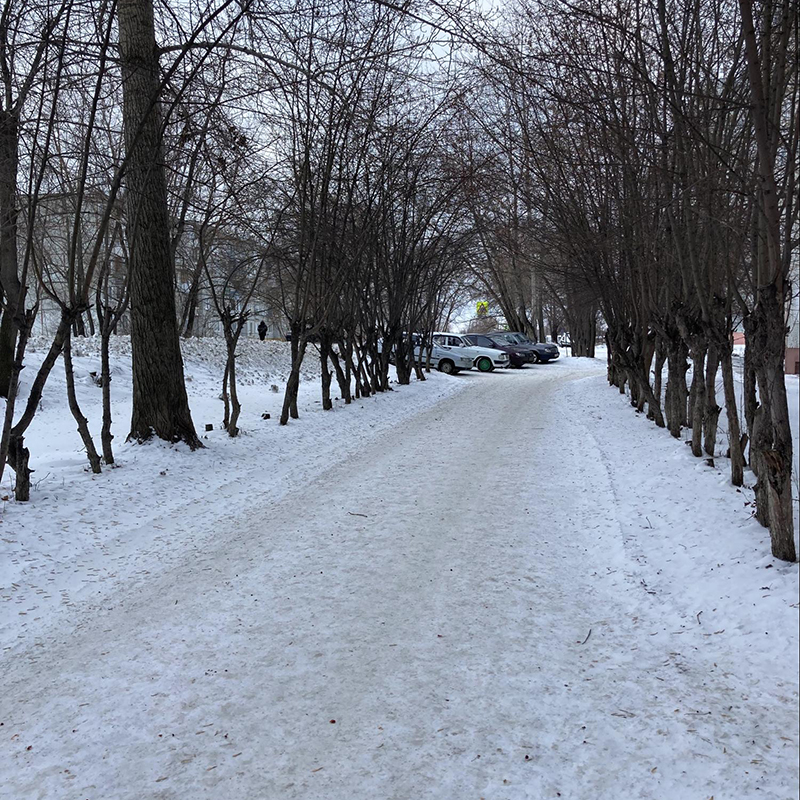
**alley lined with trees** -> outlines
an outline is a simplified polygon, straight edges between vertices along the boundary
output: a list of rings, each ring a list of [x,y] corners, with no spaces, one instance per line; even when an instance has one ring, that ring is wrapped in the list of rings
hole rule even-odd
[[[629,0],[619,5],[520,2],[491,13],[458,0],[427,4],[354,1],[161,5],[149,0],[63,0],[47,4],[7,0],[0,16],[0,299],[0,396],[5,398],[0,453],[0,474],[10,467],[17,501],[30,498],[33,457],[24,441],[54,365],[63,359],[69,408],[93,474],[114,463],[114,436],[201,445],[187,401],[179,337],[221,335],[229,352],[221,383],[225,428],[232,437],[241,431],[236,358],[242,331],[260,315],[273,314],[292,341],[293,367],[284,391],[281,425],[298,418],[299,379],[305,359],[319,359],[323,408],[332,409],[332,391],[349,401],[389,390],[390,353],[395,352],[398,384],[426,378],[410,339],[445,327],[477,298],[508,326],[542,340],[568,334],[574,355],[593,357],[598,332],[604,332],[609,354],[609,381],[676,438],[688,427],[697,458],[728,456],[731,483],[743,485],[746,466],[754,473],[758,520],[770,530],[774,556],[793,562],[792,439],[782,370],[788,313],[797,303],[798,68],[796,0]],[[71,354],[73,340],[90,334],[102,338],[105,409],[98,444],[77,398]],[[133,412],[130,424],[114,420],[110,391],[109,339],[129,332],[133,351]],[[38,324],[52,341],[35,377],[24,372],[28,342]],[[732,332],[745,332],[744,391],[736,396]],[[728,445],[717,442],[722,413]]]
[[[465,798],[798,797],[797,474],[797,378],[784,374],[788,330],[797,335],[800,102],[798,0],[519,0],[500,4],[468,0],[2,0],[0,24],[0,795],[16,798]],[[492,348],[475,360],[456,331]]]

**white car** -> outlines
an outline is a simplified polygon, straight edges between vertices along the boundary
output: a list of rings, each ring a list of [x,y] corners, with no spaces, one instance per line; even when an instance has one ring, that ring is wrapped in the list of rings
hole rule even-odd
[[[434,332],[433,337],[433,342],[445,348],[459,348],[459,352],[472,358],[472,363],[479,371],[486,372],[492,371],[496,368],[506,368],[510,366],[509,356],[507,352],[492,348],[473,345],[461,335],[447,332]]]
[[[454,374],[460,371],[472,369],[474,361],[470,354],[463,353],[456,349],[442,346],[434,341],[431,352],[431,365],[436,367],[440,371],[446,374]],[[416,357],[423,362],[427,362],[427,348],[422,348],[418,347],[414,349]]]
[[[444,347],[433,341],[430,356],[431,366],[446,374],[455,374],[463,370],[471,370],[473,366],[473,359],[470,354],[465,354],[458,350],[448,347]],[[418,363],[426,364],[428,359],[428,348],[416,344],[414,349],[415,359]],[[391,351],[389,359],[390,363],[395,364],[394,351]],[[378,340],[378,351],[382,353],[383,339]],[[414,341],[419,342],[422,338],[414,334]]]

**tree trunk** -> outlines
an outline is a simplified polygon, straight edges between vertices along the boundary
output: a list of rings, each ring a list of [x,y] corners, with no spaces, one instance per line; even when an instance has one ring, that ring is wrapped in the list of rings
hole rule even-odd
[[[666,352],[661,337],[657,335],[655,345],[654,381],[653,394],[660,404],[663,402],[662,391],[663,369],[666,359]]]
[[[292,365],[286,387],[280,421],[280,425],[287,425],[290,417],[294,419],[299,418],[297,403],[300,381],[300,372],[307,343],[304,338],[300,342],[300,325],[291,325],[292,337],[291,345],[292,355]]]
[[[415,376],[417,380],[421,381],[425,381],[426,377],[424,372],[422,359],[423,351],[421,348],[420,357],[419,359],[416,358],[416,354],[414,354],[413,365]]]
[[[537,300],[537,314],[539,330],[539,341],[545,342],[546,337],[546,331],[544,321],[544,315],[542,299],[540,294]]]
[[[14,359],[14,352],[16,344],[17,328],[12,318],[12,314],[9,308],[4,311],[0,311],[0,397],[8,398]]]
[[[681,430],[685,425],[687,412],[686,408],[687,404],[686,372],[688,368],[687,359],[687,349],[685,343],[680,339],[673,339],[667,342],[667,353],[668,375],[665,399],[668,429],[671,435],[676,438],[680,438]]]
[[[372,393],[372,383],[370,377],[370,368],[374,370],[379,358],[374,352],[370,357],[367,350],[356,353],[357,362],[355,362],[354,373],[356,376],[356,383],[357,389],[360,381],[361,387],[361,393],[362,397],[369,397]]]
[[[571,356],[594,358],[594,340],[596,333],[595,311],[580,310],[572,313],[568,321],[571,345]]]
[[[16,424],[12,426],[18,380],[23,366],[23,359],[28,338],[32,330],[37,308],[25,312],[24,323],[16,347],[11,386],[11,395],[7,403],[2,437],[0,437],[0,477],[1,479],[6,461],[16,473],[15,496],[17,500],[28,500],[30,493],[30,471],[28,467],[29,451],[23,446],[23,437],[31,423],[39,406],[44,388],[50,373],[61,352],[72,321],[66,314],[62,317],[52,343],[37,373],[30,390],[24,411]]]
[[[0,397],[7,397],[13,367],[17,334],[19,326],[16,316],[24,312],[19,306],[21,290],[18,272],[17,239],[17,222],[18,214],[16,204],[18,167],[19,123],[15,112],[4,110],[0,112],[0,298],[6,302],[0,321]]]
[[[299,365],[292,367],[286,386],[283,405],[280,420],[280,425],[287,425],[290,417],[296,420],[299,416],[297,408],[297,396],[299,388],[300,378],[300,370]]]
[[[355,386],[356,398],[361,396],[368,397],[372,394],[370,371],[371,367],[374,371],[374,366],[378,357],[374,353],[371,358],[367,355],[371,351],[369,347],[362,347],[354,343],[351,349],[347,351],[346,355],[350,363],[350,367],[355,379]]]
[[[192,448],[202,447],[192,422],[185,385],[176,316],[173,263],[161,137],[161,117],[158,101],[161,89],[155,37],[152,0],[118,0],[119,48],[122,72],[123,110],[127,165],[126,173],[130,285],[130,304],[133,392],[133,407],[130,438],[141,442],[155,436],[171,442],[184,441]]]
[[[640,396],[641,395],[639,383],[636,378],[632,369],[626,369],[630,394],[630,404],[634,407],[638,409]]]
[[[648,417],[657,417],[658,415],[652,405],[652,400],[657,400],[660,413],[660,407],[661,399],[654,394],[653,389],[650,383],[650,374],[656,346],[656,339],[655,335],[644,335],[642,345],[642,360],[641,377],[644,386],[640,398],[639,411],[643,410],[645,400],[647,400],[649,406]],[[664,427],[663,418],[659,427]]]
[[[705,405],[703,417],[703,448],[706,454],[713,458],[715,454],[718,421],[721,411],[716,399],[716,378],[719,367],[719,354],[717,349],[713,344],[708,347],[705,380]]]
[[[342,368],[341,360],[335,351],[331,349],[330,354],[330,359],[334,368],[341,396],[345,404],[350,404],[352,399],[350,383],[351,379],[351,363],[344,345],[340,343],[339,347],[345,362],[345,369]]]
[[[729,451],[731,463],[731,481],[734,486],[743,486],[743,474],[744,462],[741,433],[738,409],[736,403],[735,383],[733,370],[731,349],[730,345],[722,351],[721,362],[726,411],[728,422],[729,444]]]
[[[753,343],[756,333],[753,325],[752,318],[749,314],[744,320],[745,334],[745,347],[743,373],[744,412],[746,428],[750,436],[752,450],[752,436],[755,416],[758,405],[753,347]]]
[[[101,444],[104,461],[108,466],[114,463],[112,443],[114,437],[111,432],[112,422],[111,391],[110,385],[111,381],[110,359],[109,351],[112,315],[110,309],[106,309],[104,318],[101,324],[101,372],[102,394],[103,418],[101,432]]]
[[[199,293],[200,275],[197,270],[193,276],[188,295],[182,312],[180,328],[183,338],[190,338],[193,334]]]
[[[691,355],[693,366],[693,374],[690,395],[692,431],[691,447],[693,455],[700,458],[703,454],[702,444],[703,430],[703,421],[706,404],[705,364],[706,354],[706,343],[696,340],[692,343]]]
[[[238,398],[238,392],[236,380],[236,348],[238,341],[238,335],[226,336],[227,354],[226,374],[227,380],[227,391],[225,395],[230,397],[230,407],[229,414],[226,402],[226,412],[227,420],[225,428],[231,438],[237,437],[239,432],[238,421],[241,411],[241,404]]]
[[[770,435],[770,428],[764,406],[759,404],[754,413],[750,436],[750,465],[753,472],[758,478],[754,488],[756,504],[756,519],[765,527],[769,527],[769,495],[767,491],[767,484],[766,469],[763,463],[763,454],[770,449],[771,442]]]
[[[415,356],[413,342],[407,340],[403,334],[399,334],[395,340],[395,365],[397,377],[397,381],[399,385],[406,385],[410,384],[412,368],[412,362]],[[410,355],[407,353],[410,349]]]
[[[322,407],[324,411],[333,409],[330,389],[332,378],[332,374],[329,368],[328,362],[329,358],[330,344],[323,335],[320,345],[321,388]]]
[[[759,336],[757,350],[759,357],[756,370],[761,407],[764,411],[764,425],[769,428],[768,445],[762,449],[759,468],[759,483],[765,485],[768,507],[768,516],[773,556],[788,561],[796,561],[794,535],[791,482],[793,445],[785,386],[784,365],[784,342],[785,332],[781,300],[772,286],[762,288],[754,313]]]
[[[73,325],[73,335],[80,337],[86,337],[86,327],[82,315],[78,314],[75,318]]]
[[[88,425],[88,421],[81,411],[75,390],[74,373],[71,351],[71,337],[68,335],[64,343],[62,354],[64,365],[69,408],[77,424],[78,431],[85,448],[92,472],[96,474],[101,474],[101,465],[100,458],[93,441]]]
[[[228,429],[230,418],[230,397],[228,388],[229,370],[230,365],[227,358],[223,374],[222,387],[222,398],[224,407],[223,412],[223,420],[222,425],[225,430]]]
[[[660,399],[654,392],[647,379],[642,377],[641,394],[641,403],[647,402],[648,409],[647,417],[653,419],[657,427],[662,428],[666,427]]]
[[[756,277],[756,303],[752,313],[753,329],[757,339],[755,368],[764,426],[769,428],[769,445],[760,453],[759,484],[766,483],[772,551],[774,557],[789,561],[796,561],[791,490],[792,444],[784,374],[785,321],[784,310],[788,292],[787,284],[791,260],[791,237],[782,238],[782,225],[791,230],[792,220],[789,202],[781,209],[781,191],[778,184],[779,139],[776,133],[780,130],[785,100],[796,103],[796,96],[792,97],[791,81],[784,80],[786,65],[796,62],[796,3],[788,2],[763,7],[759,44],[755,26],[752,0],[739,0],[745,59],[750,87],[751,112],[757,156],[759,238]],[[796,152],[787,151],[793,167]]]
[[[15,469],[14,455],[11,451],[11,443],[13,432],[12,428],[18,391],[20,375],[24,366],[24,356],[28,340],[32,330],[36,309],[26,311],[26,322],[16,343],[8,386],[8,394],[3,421],[2,431],[0,435],[0,480],[1,482],[7,461]],[[52,359],[54,363],[57,355]]]
[[[19,502],[26,502],[30,500],[30,476],[32,472],[29,467],[29,450],[24,445],[24,437],[21,435],[16,435],[12,434],[9,444],[9,463],[13,463],[15,474],[15,499]]]
[[[376,373],[373,388],[376,392],[390,391],[391,387],[389,377],[389,368],[390,364],[388,351],[381,354],[378,364],[379,368]]]

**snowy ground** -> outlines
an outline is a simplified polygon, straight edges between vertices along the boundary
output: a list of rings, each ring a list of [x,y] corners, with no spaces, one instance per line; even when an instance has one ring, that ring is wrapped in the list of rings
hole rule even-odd
[[[7,503],[0,520],[0,642],[0,798],[26,798],[335,798],[770,798],[798,798],[798,568],[769,558],[768,533],[751,518],[751,493],[728,486],[723,464],[713,469],[632,410],[604,381],[604,362],[570,358],[518,372],[441,377],[325,414],[315,402],[317,386],[304,388],[301,421],[281,430],[274,421],[281,397],[263,386],[257,352],[244,402],[246,435],[234,442],[215,430],[199,454],[157,445],[118,448],[122,467],[94,477],[84,473],[72,426],[58,423],[60,398],[52,393],[29,439],[41,482],[29,507]],[[216,360],[187,356],[196,424],[218,421]],[[118,417],[125,422],[124,361],[120,361]],[[89,407],[95,386],[80,386]]]
[[[15,612],[0,614],[0,649],[28,639],[33,631],[52,622],[53,615],[85,602],[101,601],[117,584],[149,575],[152,563],[161,566],[187,558],[183,544],[199,548],[198,525],[211,537],[251,514],[259,513],[292,488],[303,485],[320,470],[358,451],[364,441],[464,387],[463,383],[435,373],[431,382],[403,387],[400,392],[356,401],[349,408],[338,398],[333,412],[321,411],[318,364],[310,356],[304,368],[299,401],[301,420],[281,429],[278,420],[291,362],[288,343],[243,341],[238,366],[242,434],[233,440],[222,429],[221,377],[225,361],[224,343],[216,338],[182,342],[190,403],[198,432],[213,423],[215,430],[200,434],[207,448],[192,454],[187,448],[156,443],[140,446],[123,442],[130,422],[130,346],[126,336],[114,340],[112,379],[116,467],[91,476],[73,419],[65,407],[65,383],[61,362],[50,376],[41,407],[25,440],[31,451],[33,493],[30,505],[3,502],[0,518],[0,609],[5,600]],[[98,445],[102,414],[101,392],[90,375],[101,370],[97,341],[80,339],[73,348],[78,396]],[[30,383],[44,351],[35,347],[24,376]],[[0,488],[1,497],[12,497],[13,473],[9,469]]]

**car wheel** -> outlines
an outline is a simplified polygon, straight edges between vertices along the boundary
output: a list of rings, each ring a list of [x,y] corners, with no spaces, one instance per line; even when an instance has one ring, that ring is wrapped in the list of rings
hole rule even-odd
[[[453,361],[445,359],[440,362],[438,367],[440,371],[446,374],[450,375],[455,373],[455,365]]]
[[[492,371],[494,366],[491,359],[487,357],[480,357],[477,361],[476,365],[479,371],[484,372],[488,372]]]
[[[534,352],[533,354],[532,363],[537,364],[541,362],[541,360],[538,354]]]

